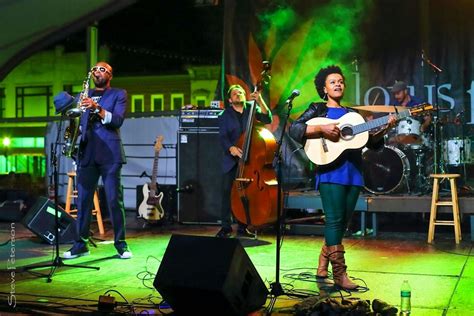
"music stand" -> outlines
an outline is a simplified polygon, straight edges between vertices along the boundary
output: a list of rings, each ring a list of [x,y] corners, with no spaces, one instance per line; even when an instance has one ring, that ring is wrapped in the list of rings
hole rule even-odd
[[[46,276],[47,278],[47,283],[52,282],[52,278],[56,270],[61,267],[66,267],[81,268],[99,270],[101,267],[95,267],[82,265],[72,264],[65,264],[59,254],[59,221],[58,217],[59,213],[58,206],[59,208],[58,191],[58,179],[59,177],[58,172],[58,168],[57,147],[61,141],[59,139],[61,134],[63,119],[64,121],[64,114],[67,108],[70,108],[71,104],[66,107],[64,107],[62,111],[57,110],[56,114],[61,113],[61,118],[59,124],[55,142],[51,147],[51,164],[53,172],[54,191],[55,229],[55,241],[54,245],[55,257],[50,263],[38,264],[31,265],[21,268],[22,271],[26,271],[34,269],[42,268],[51,267],[50,273]]]

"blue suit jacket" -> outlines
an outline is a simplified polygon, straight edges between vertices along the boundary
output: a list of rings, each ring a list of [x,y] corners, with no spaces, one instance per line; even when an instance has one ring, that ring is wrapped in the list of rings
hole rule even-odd
[[[105,90],[99,103],[101,107],[112,114],[111,122],[107,124],[103,124],[100,120],[89,124],[89,128],[87,128],[87,123],[91,114],[88,109],[81,117],[80,125],[81,127],[81,138],[79,154],[79,162],[80,166],[86,166],[94,162],[98,164],[121,163],[126,163],[125,154],[122,143],[119,130],[123,123],[127,107],[127,93],[124,89],[109,88]],[[92,95],[94,90],[90,90],[88,96]]]
[[[244,131],[241,127],[239,120],[232,107],[228,107],[220,114],[218,119],[219,125],[219,136],[221,145],[224,152],[222,166],[222,171],[225,173],[229,172],[239,161],[238,157],[232,156],[229,151],[230,147],[235,145]],[[257,120],[263,123],[268,124],[272,122],[272,118],[271,113],[265,114],[261,113],[261,109],[257,105],[256,118]],[[249,115],[250,106],[245,105],[243,116],[243,128],[245,128]]]

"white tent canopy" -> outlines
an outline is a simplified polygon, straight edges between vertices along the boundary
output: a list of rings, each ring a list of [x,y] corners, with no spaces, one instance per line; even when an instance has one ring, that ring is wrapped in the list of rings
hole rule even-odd
[[[58,41],[70,34],[85,28],[95,21],[102,19],[131,4],[137,0],[20,0],[0,0],[0,25],[2,30],[0,34],[0,81],[19,63],[41,49]]]

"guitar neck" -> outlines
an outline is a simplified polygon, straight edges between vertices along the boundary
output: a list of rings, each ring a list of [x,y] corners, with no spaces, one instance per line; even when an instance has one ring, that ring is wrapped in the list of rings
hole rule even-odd
[[[388,115],[372,120],[366,122],[355,126],[352,128],[353,132],[354,135],[369,131],[378,127],[388,124],[389,116],[390,115]],[[396,114],[396,119],[399,120],[410,116],[411,114],[409,110],[406,110]]]
[[[153,169],[151,178],[150,191],[156,192],[156,181],[158,168],[158,164],[159,152],[155,152],[155,155],[153,165]]]

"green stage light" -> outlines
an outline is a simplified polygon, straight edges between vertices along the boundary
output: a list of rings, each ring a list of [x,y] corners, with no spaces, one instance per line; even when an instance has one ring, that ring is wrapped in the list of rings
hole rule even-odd
[[[11,141],[9,137],[4,137],[3,140],[3,146],[5,147],[9,147],[11,143]]]

